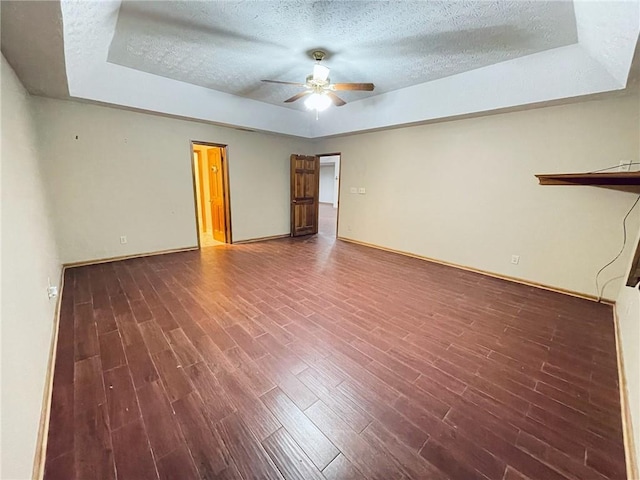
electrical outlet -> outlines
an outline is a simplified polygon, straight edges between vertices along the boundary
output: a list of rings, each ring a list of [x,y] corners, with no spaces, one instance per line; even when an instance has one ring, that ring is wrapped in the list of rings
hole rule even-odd
[[[623,172],[627,172],[630,171],[630,164],[633,162],[629,161],[620,161],[619,164],[619,171]]]
[[[511,258],[511,264],[518,265],[519,263],[520,256],[518,255],[512,255]]]
[[[358,189],[358,193],[361,194],[366,194],[366,189],[363,187],[361,187]]]
[[[356,194],[357,192],[357,188],[355,187],[350,187],[350,193],[352,194]]]
[[[56,286],[49,286],[47,289],[48,298],[50,299],[55,298],[58,296],[58,287]]]
[[[123,235],[124,236],[120,236],[120,244],[126,244],[127,242],[127,237]]]

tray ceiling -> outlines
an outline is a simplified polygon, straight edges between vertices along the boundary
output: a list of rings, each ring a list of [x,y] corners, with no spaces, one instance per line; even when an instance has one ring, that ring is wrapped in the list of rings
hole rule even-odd
[[[67,89],[71,97],[124,107],[245,128],[312,138],[407,125],[560,101],[625,89],[640,29],[640,0],[480,1],[233,1],[183,2],[108,0],[97,2],[66,0],[59,2],[16,2],[2,1],[2,51],[32,94],[58,96]],[[310,50],[325,48],[333,82],[375,82],[375,92],[339,92],[349,103],[342,107],[331,107],[317,119],[299,103],[287,109],[281,101],[299,91],[294,87],[262,84],[261,78],[302,82],[311,71]],[[37,43],[31,38],[33,31],[39,31]]]
[[[453,75],[550,49],[573,44],[578,41],[573,4],[567,1],[506,1],[502,2],[456,1],[410,1],[396,2],[346,1],[320,2],[296,1],[139,2],[124,0],[121,5],[108,56],[109,62],[188,83],[277,105],[304,109],[302,102],[284,105],[282,101],[298,91],[295,87],[268,85],[259,82],[261,78],[302,82],[310,72],[313,64],[308,52],[320,47],[329,53],[325,63],[332,69],[331,80],[339,82],[375,82],[376,90],[370,93],[342,93],[346,100],[360,99]]]

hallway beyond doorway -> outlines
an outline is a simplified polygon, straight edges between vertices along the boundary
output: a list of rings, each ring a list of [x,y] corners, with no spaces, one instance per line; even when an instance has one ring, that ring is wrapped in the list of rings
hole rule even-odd
[[[335,239],[337,232],[337,208],[334,208],[332,204],[320,203],[319,206],[319,218],[318,233],[323,236],[329,237]]]
[[[226,162],[226,146],[196,142],[192,142],[194,194],[196,206],[196,217],[199,248],[220,245],[231,242],[230,215],[228,184],[228,174]]]

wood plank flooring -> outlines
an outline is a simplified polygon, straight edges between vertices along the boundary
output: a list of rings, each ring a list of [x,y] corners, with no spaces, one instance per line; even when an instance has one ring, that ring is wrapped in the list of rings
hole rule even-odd
[[[163,255],[66,270],[45,473],[45,479],[318,479],[622,479],[625,475],[614,334],[611,307],[338,241],[322,236],[207,248],[200,251]]]

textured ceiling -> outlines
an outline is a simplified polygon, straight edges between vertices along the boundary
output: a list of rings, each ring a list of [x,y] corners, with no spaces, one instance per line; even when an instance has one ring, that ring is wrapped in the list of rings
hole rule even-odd
[[[496,2],[480,1],[289,1],[137,2],[124,0],[121,4],[107,60],[111,63],[211,89],[278,105],[299,90],[295,87],[261,84],[260,78],[302,82],[311,71],[312,63],[308,52],[320,47],[329,53],[326,63],[330,68],[333,82],[372,82],[376,84],[375,92],[341,92],[344,100],[355,100],[450,76],[577,42],[574,8],[572,1],[521,0]],[[302,101],[293,106],[300,108]]]
[[[413,2],[229,2],[222,0],[183,3],[62,0],[0,2],[3,53],[31,94],[71,98],[242,128],[310,138],[354,133],[565,102],[619,92],[637,82],[640,59],[640,0],[577,0],[547,3],[540,1],[462,1],[458,0]],[[296,92],[295,88],[260,84],[260,78],[303,81],[313,65],[307,53],[318,46],[328,49],[333,82],[370,81],[378,85],[373,97],[358,91],[344,97],[351,101],[344,107],[327,109],[318,119],[310,112],[282,107],[281,101]],[[255,93],[262,102],[249,97]]]
[[[1,0],[0,5],[1,19],[0,26],[2,53],[14,69],[30,93],[55,97],[68,97],[68,89],[64,57],[62,18],[60,3],[51,1],[15,1]]]

